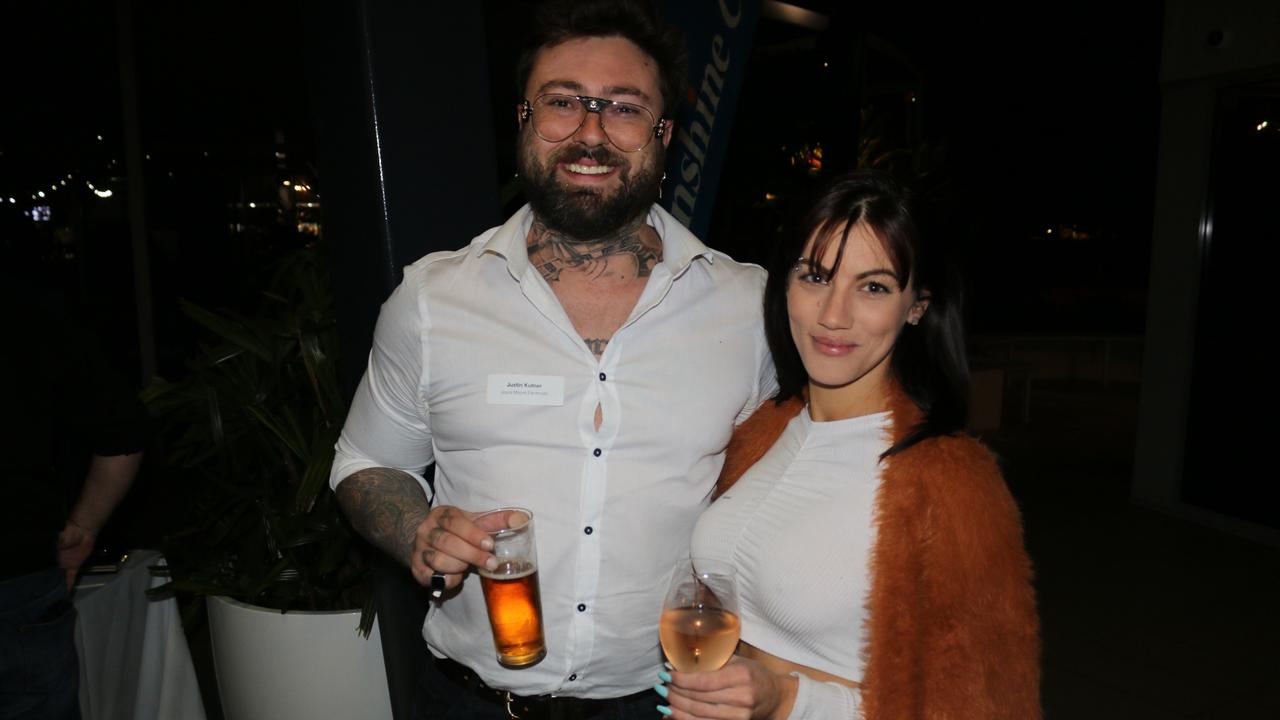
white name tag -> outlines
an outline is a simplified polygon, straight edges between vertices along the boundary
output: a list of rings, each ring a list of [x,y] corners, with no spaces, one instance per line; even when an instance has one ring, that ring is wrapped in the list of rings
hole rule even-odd
[[[564,376],[559,376],[494,374],[487,376],[487,404],[523,405],[562,406],[564,402]]]

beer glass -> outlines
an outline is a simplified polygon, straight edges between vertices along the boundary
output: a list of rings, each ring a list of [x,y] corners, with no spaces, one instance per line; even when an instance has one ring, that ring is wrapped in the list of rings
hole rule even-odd
[[[482,567],[478,569],[494,639],[498,662],[506,667],[515,668],[528,667],[540,661],[546,655],[538,578],[538,569],[532,512],[522,508],[504,508],[482,513],[473,521],[488,533],[494,544],[492,552],[498,561],[496,569],[490,570]]]
[[[705,672],[719,669],[732,657],[739,641],[740,626],[735,570],[726,563],[700,558],[689,558],[678,564],[672,575],[659,624],[660,640],[668,660],[675,669],[682,672]]]

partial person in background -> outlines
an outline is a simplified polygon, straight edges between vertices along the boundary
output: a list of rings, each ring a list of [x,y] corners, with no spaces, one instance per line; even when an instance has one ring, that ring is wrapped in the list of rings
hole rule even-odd
[[[78,694],[79,671],[73,636],[76,616],[69,596],[78,571],[92,552],[99,532],[131,485],[139,467],[146,438],[145,412],[135,392],[106,362],[100,348],[50,293],[6,272],[0,274],[0,325],[5,349],[0,354],[0,395],[5,401],[0,417],[0,551],[0,719],[17,718],[62,719],[80,717]],[[78,492],[65,483],[66,465],[84,466],[87,453],[88,468]]]
[[[697,523],[690,552],[736,565],[741,596],[741,642],[737,656],[715,673],[660,673],[659,693],[669,697],[660,711],[679,720],[698,718],[945,718],[1031,720],[1040,717],[1038,620],[1019,514],[994,458],[982,444],[961,432],[966,419],[968,376],[958,290],[919,232],[908,193],[886,175],[865,171],[842,176],[823,195],[772,267],[765,298],[766,327],[779,375],[780,393],[737,430],[714,502]]]

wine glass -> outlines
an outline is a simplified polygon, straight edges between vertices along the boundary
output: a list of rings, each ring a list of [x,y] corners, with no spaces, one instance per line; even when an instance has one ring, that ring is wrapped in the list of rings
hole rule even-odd
[[[733,655],[739,640],[740,625],[735,571],[731,565],[710,559],[689,558],[680,562],[673,572],[659,624],[661,644],[669,661],[676,670],[683,672],[709,672],[721,668]]]

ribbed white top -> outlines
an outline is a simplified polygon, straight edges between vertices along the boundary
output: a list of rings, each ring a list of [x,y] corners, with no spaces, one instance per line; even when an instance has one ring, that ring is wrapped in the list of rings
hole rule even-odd
[[[879,456],[889,445],[888,412],[829,422],[813,422],[806,409],[791,421],[771,450],[699,518],[692,540],[691,554],[730,562],[737,568],[741,600],[742,640],[781,658],[855,681],[862,679],[865,604],[869,587],[868,558],[874,537],[872,521],[873,501],[880,482]]]

